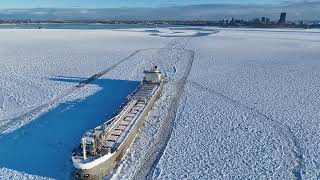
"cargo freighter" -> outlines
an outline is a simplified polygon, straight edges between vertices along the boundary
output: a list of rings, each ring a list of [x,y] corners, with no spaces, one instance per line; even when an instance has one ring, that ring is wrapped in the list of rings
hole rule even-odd
[[[128,97],[125,105],[120,108],[121,110],[117,112],[115,116],[101,125],[85,133],[81,139],[80,145],[73,150],[72,159],[75,169],[75,175],[77,179],[101,179],[113,170],[121,159],[132,142],[139,129],[143,123],[145,118],[155,102],[159,97],[162,91],[164,82],[160,71],[157,66],[156,66],[149,70],[144,71],[144,78],[140,85],[134,93]]]

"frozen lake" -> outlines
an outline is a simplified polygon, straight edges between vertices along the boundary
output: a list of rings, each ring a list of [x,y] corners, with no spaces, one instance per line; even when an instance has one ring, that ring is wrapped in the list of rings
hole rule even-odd
[[[320,179],[320,143],[319,120],[320,40],[319,31],[297,30],[230,29],[198,28],[169,28],[161,27],[114,30],[48,30],[4,29],[0,30],[0,108],[0,153],[6,155],[0,157],[0,179],[69,179],[72,169],[70,158],[72,149],[80,142],[81,135],[87,130],[100,124],[113,115],[117,108],[138,85],[143,76],[142,71],[154,64],[158,65],[167,76],[168,82],[161,97],[148,117],[146,123],[116,170],[107,179],[130,179],[140,177],[143,173],[154,179]],[[74,88],[80,81],[109,68],[104,75],[80,88]]]

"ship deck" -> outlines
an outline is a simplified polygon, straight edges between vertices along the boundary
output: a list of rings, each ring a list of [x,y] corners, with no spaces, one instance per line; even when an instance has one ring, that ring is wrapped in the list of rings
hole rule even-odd
[[[92,161],[107,154],[113,153],[125,140],[133,127],[138,121],[141,114],[146,107],[148,103],[159,87],[159,84],[147,83],[142,83],[142,84],[135,93],[127,98],[127,103],[119,113],[114,117],[103,125],[99,126],[88,132],[83,136],[90,140],[96,138],[100,136],[101,142],[94,155],[90,155],[89,154],[87,158],[83,158],[82,148],[79,146],[75,152],[74,158],[84,163]]]

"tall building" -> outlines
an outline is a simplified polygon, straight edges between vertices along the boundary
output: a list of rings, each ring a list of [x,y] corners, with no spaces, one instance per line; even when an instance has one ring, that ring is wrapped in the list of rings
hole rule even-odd
[[[235,20],[233,16],[230,22],[232,24],[236,23],[235,22]]]
[[[264,25],[266,23],[266,19],[267,18],[263,17],[262,16],[261,21]]]
[[[286,21],[286,12],[282,12],[280,16],[279,22],[280,24],[284,24]]]
[[[270,22],[270,18],[266,18],[266,24],[269,24]]]
[[[228,25],[229,24],[229,20],[227,19],[223,19],[223,23],[224,25]]]

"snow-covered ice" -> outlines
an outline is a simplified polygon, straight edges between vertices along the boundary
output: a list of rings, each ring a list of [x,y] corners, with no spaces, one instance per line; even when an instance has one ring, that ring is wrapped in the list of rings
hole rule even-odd
[[[116,109],[139,83],[129,76],[128,68],[137,67],[128,63],[120,69],[124,75],[113,78],[105,76],[80,89],[76,89],[68,96],[61,99],[47,107],[42,111],[31,116],[21,117],[14,124],[10,124],[15,117],[35,107],[41,106],[43,102],[49,102],[76,85],[82,80],[109,67],[115,63],[131,55],[141,49],[163,47],[169,40],[151,36],[147,36],[138,32],[106,31],[58,30],[1,30],[1,53],[0,70],[2,76],[0,80],[1,87],[0,92],[1,96],[1,131],[8,123],[13,126],[0,136],[0,152],[7,156],[0,156],[0,167],[6,168],[6,172],[18,171],[39,176],[60,179],[67,178],[71,172],[70,151],[79,143],[79,139],[85,131],[98,125],[111,116]],[[8,172],[2,175],[8,179],[12,177]],[[142,69],[136,71],[142,72]]]
[[[159,47],[163,46],[163,40],[151,37],[144,38],[142,34],[131,32],[111,31],[107,31],[56,30],[43,30],[38,31],[32,30],[1,30],[0,51],[0,69],[1,75],[0,84],[1,88],[0,105],[0,119],[7,119],[27,110],[44,102],[51,100],[69,87],[75,84],[71,81],[67,82],[57,81],[50,80],[61,76],[68,77],[73,77],[86,78],[95,73],[100,71],[131,54],[137,50],[147,48],[152,44],[153,47]],[[0,125],[7,122],[5,121],[0,121]]]
[[[223,30],[219,33],[211,36],[194,39],[187,48],[196,50],[195,59],[186,90],[185,99],[181,101],[180,111],[177,116],[174,132],[165,151],[154,173],[154,179],[179,179],[183,178],[192,179],[198,178],[203,179],[257,179],[300,179],[320,179],[320,161],[319,106],[320,99],[319,92],[320,38],[319,34],[300,32],[263,32]]]
[[[0,133],[0,154],[7,154],[0,157],[0,179],[47,179],[69,179],[72,167],[70,160],[71,149],[78,143],[83,132],[102,123],[104,119],[109,117],[138,84],[142,77],[142,71],[156,63],[167,76],[168,82],[165,86],[163,94],[148,117],[144,126],[118,167],[107,179],[124,179],[137,178],[140,172],[146,173],[153,179],[320,179],[320,162],[319,105],[320,31],[298,30],[229,29],[219,29],[207,27],[188,28],[171,28],[112,30],[0,30],[0,131],[9,124],[9,129]],[[81,88],[73,89],[80,81],[113,65],[123,59],[125,60],[100,78]],[[175,97],[180,97],[172,131],[166,129],[171,127],[168,113]],[[19,116],[19,121],[11,124],[16,117],[45,102],[52,102],[41,111],[27,116]],[[162,144],[166,148],[152,157],[152,153]],[[190,75],[187,70],[189,62],[193,62]],[[170,132],[168,138],[163,136],[162,132]],[[185,89],[176,89],[183,87],[180,83],[185,83]],[[187,74],[186,82],[182,81]]]

